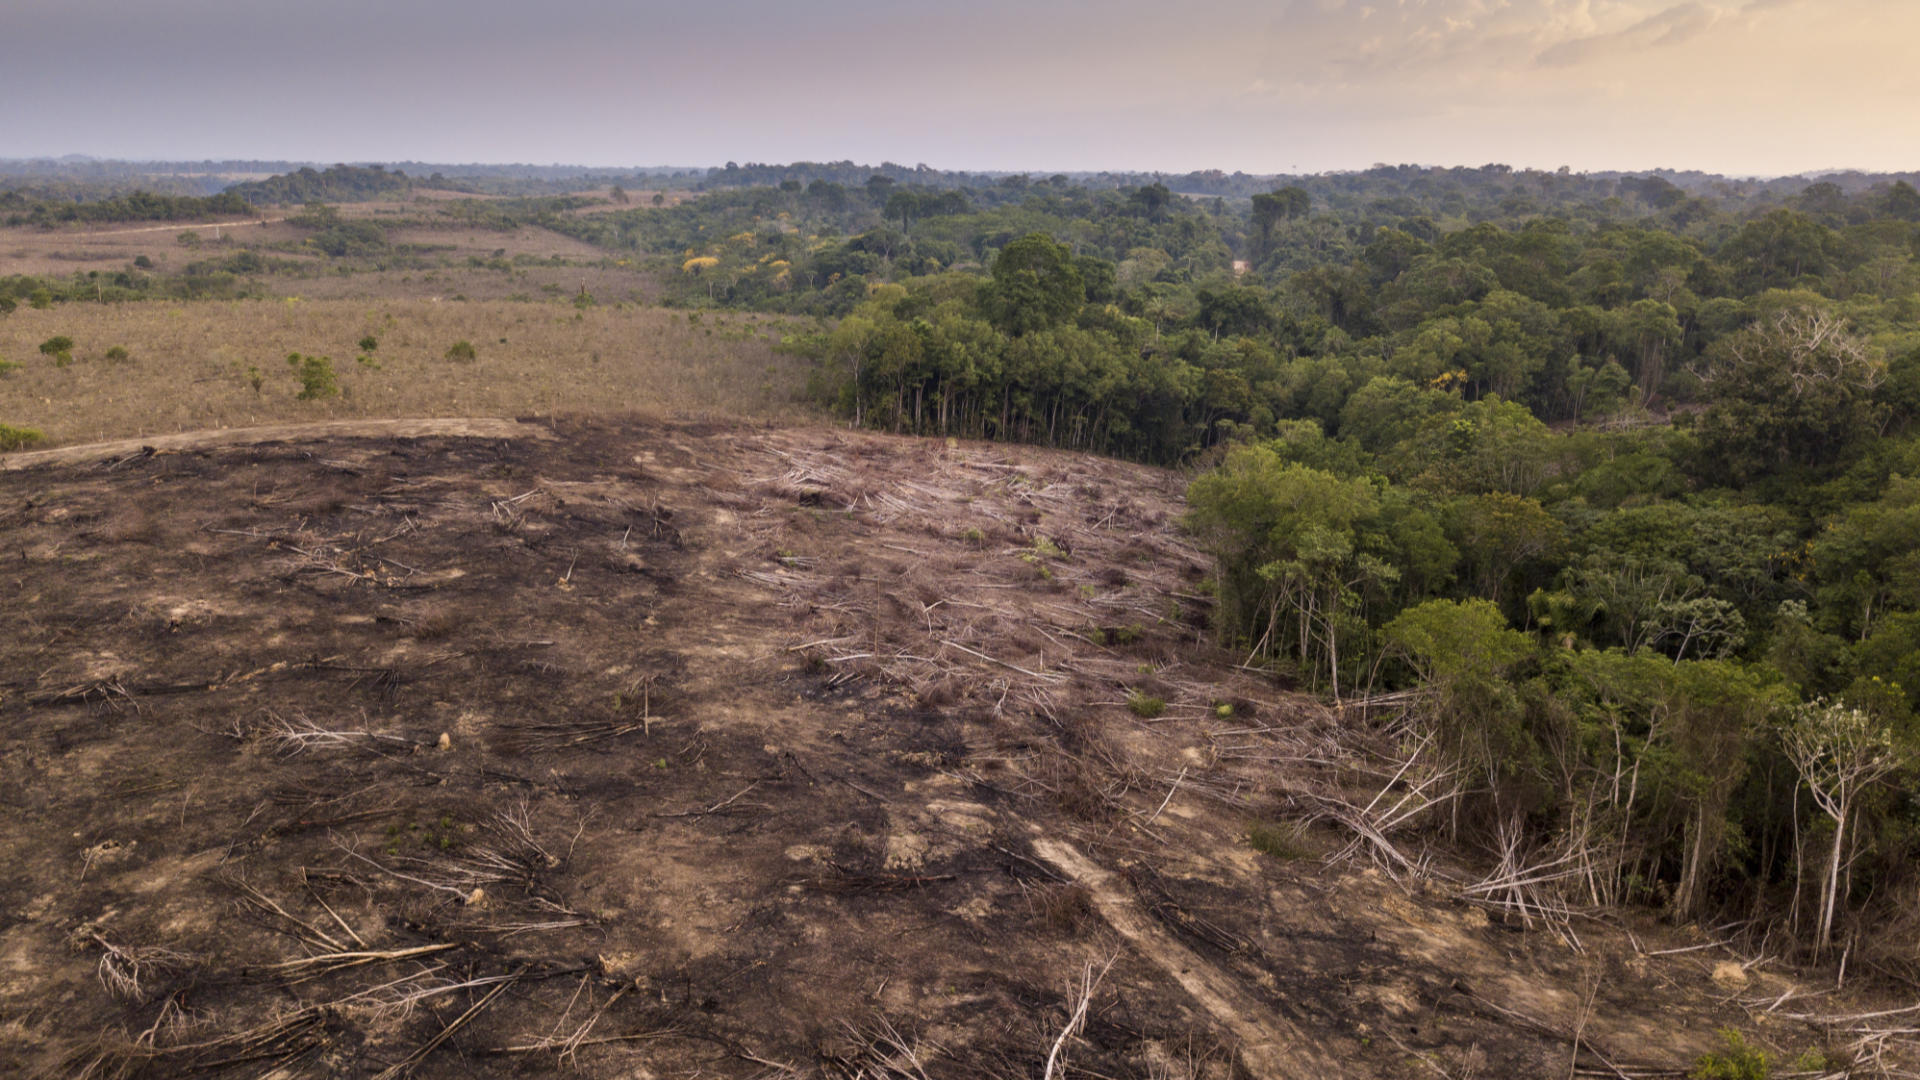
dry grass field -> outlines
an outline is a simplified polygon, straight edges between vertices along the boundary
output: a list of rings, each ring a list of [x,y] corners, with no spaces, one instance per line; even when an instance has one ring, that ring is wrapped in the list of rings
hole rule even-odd
[[[285,421],[413,416],[543,416],[582,412],[798,419],[808,363],[773,350],[782,323],[766,318],[687,313],[621,305],[576,310],[571,304],[384,298],[60,305],[44,311],[25,307],[0,322],[0,357],[21,366],[0,380],[0,422],[40,429],[53,444]],[[321,400],[299,400],[301,384],[284,358],[291,352],[331,358],[340,394]],[[75,340],[74,362],[62,368],[37,350],[40,343],[57,334]],[[379,339],[372,365],[360,364],[356,344],[364,334]],[[473,361],[447,360],[448,347],[464,339],[477,350]],[[129,351],[125,362],[105,358],[116,345]]]
[[[302,209],[263,207],[252,217],[214,222],[130,223],[52,228],[0,227],[0,275],[21,274],[67,276],[76,271],[125,269],[137,256],[146,255],[162,271],[181,268],[189,262],[245,249],[257,250],[276,258],[300,257],[274,247],[300,243],[314,232],[285,222],[285,217]],[[607,253],[580,241],[544,229],[528,228],[500,231],[472,227],[450,219],[438,220],[444,203],[487,198],[457,193],[431,192],[410,200],[338,204],[333,210],[341,219],[420,223],[390,229],[389,242],[431,249],[432,257],[460,265],[469,257],[489,257],[498,252],[595,264],[607,258]],[[586,207],[573,213],[590,213],[650,206],[651,193],[634,192],[627,206],[605,204]],[[316,253],[305,256],[319,269],[329,268],[329,261]],[[684,200],[688,192],[666,193],[668,204]],[[180,239],[189,234],[196,239],[191,247]],[[605,190],[582,195],[606,198]]]

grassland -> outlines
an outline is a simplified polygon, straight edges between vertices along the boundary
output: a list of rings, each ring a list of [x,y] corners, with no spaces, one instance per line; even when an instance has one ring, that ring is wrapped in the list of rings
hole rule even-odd
[[[572,239],[537,228],[490,230],[440,215],[444,198],[341,206],[340,219],[381,221],[392,247],[376,257],[330,259],[303,242],[313,231],[286,221],[298,208],[262,208],[257,221],[101,228],[0,228],[0,274],[58,278],[180,275],[191,263],[219,263],[244,250],[265,256],[260,273],[227,276],[226,289],[250,299],[69,302],[0,317],[0,360],[15,366],[0,379],[0,423],[39,429],[51,445],[292,421],[412,417],[604,414],[796,420],[812,415],[799,403],[807,365],[774,349],[789,323],[764,317],[687,313],[651,306],[655,283],[642,269]],[[301,381],[285,359],[292,354],[330,358],[339,393],[303,400]],[[73,339],[72,363],[58,364],[38,347],[55,335]],[[475,346],[473,361],[449,360],[448,349],[462,340]],[[371,353],[357,346],[368,335],[379,341]]]
[[[0,323],[0,356],[21,366],[0,381],[0,420],[41,429],[52,444],[296,420],[471,415],[524,416],[590,412],[717,417],[798,418],[806,363],[774,351],[779,322],[621,305],[580,310],[563,303],[284,299],[180,303],[70,304],[47,310],[22,309]],[[284,358],[291,353],[330,357],[340,387],[338,397],[300,401],[301,384]],[[38,352],[38,344],[56,334],[75,340],[74,361],[63,368]],[[470,363],[446,359],[448,347],[464,339],[478,354]],[[369,364],[362,364],[356,343],[365,335],[379,340]],[[117,345],[131,354],[124,362],[104,358]]]

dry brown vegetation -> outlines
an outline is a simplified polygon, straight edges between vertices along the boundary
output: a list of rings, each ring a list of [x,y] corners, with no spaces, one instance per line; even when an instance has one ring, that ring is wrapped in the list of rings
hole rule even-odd
[[[0,227],[0,274],[68,276],[75,271],[127,269],[137,256],[146,255],[158,270],[177,269],[191,262],[249,248],[275,258],[307,261],[315,273],[330,274],[336,265],[318,252],[293,250],[314,232],[286,222],[286,216],[300,214],[301,207],[263,207],[251,218],[216,222],[136,223],[51,227]],[[337,204],[333,210],[343,220],[368,220],[389,224],[388,241],[396,245],[411,245],[458,271],[470,257],[491,258],[499,252],[592,265],[608,260],[607,253],[584,242],[544,229],[529,227],[500,231],[467,227],[439,216],[444,202],[488,198],[437,191],[411,200]],[[650,193],[631,193],[628,207],[610,204],[582,207],[577,214],[650,206]],[[382,285],[408,275],[396,272],[390,278],[376,277],[360,282],[361,295],[387,295]],[[667,193],[669,204],[685,199],[687,192]],[[180,238],[191,233],[193,246],[182,245]],[[581,193],[605,199],[606,191]]]
[[[577,310],[570,304],[393,300],[282,300],[64,304],[44,311],[24,307],[0,322],[0,356],[22,366],[0,381],[0,421],[41,429],[51,442],[75,442],[280,421],[407,416],[514,416],[585,412],[796,417],[806,362],[773,351],[782,323],[772,319],[617,306]],[[291,352],[331,358],[341,395],[327,400],[297,400],[301,386],[284,359]],[[40,342],[58,333],[75,339],[74,363],[62,368],[36,351]],[[363,334],[377,337],[376,368],[356,361]],[[462,339],[475,345],[474,362],[449,361],[445,352]],[[128,348],[131,359],[117,363],[104,358],[114,345]]]
[[[1898,1067],[1910,1005],[1810,985],[1715,940],[1602,912],[1543,910],[1478,887],[1503,868],[1435,845],[1434,778],[1405,771],[1406,732],[1391,709],[1339,716],[1246,670],[1206,641],[1205,564],[1179,534],[1180,476],[1077,455],[827,431],[594,421],[533,425],[527,437],[405,436],[174,448],[0,473],[0,538],[15,569],[0,579],[16,621],[0,644],[1,808],[0,1071],[44,1076],[451,1076],[1077,1078],[1680,1076],[1729,1024],[1786,1059],[1818,1044],[1840,1065]],[[1165,701],[1154,718],[1128,708],[1133,693]]]

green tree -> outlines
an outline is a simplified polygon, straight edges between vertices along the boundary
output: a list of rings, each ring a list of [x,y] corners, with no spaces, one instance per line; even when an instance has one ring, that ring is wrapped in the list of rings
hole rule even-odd
[[[1189,490],[1189,522],[1217,556],[1222,607],[1229,614],[1221,629],[1230,637],[1243,637],[1256,655],[1292,655],[1303,674],[1317,683],[1323,674],[1337,700],[1340,693],[1342,665],[1364,660],[1365,652],[1351,648],[1351,638],[1367,638],[1365,611],[1370,594],[1377,597],[1398,580],[1399,570],[1388,561],[1375,528],[1381,505],[1371,485],[1289,462],[1271,446],[1246,446],[1231,451],[1220,468],[1195,480]]]
[[[1891,612],[1920,610],[1920,525],[1920,477],[1892,477],[1882,497],[1874,502],[1855,505],[1829,519],[1813,542],[1811,552],[1819,586],[1817,595],[1837,626],[1861,640],[1873,634],[1878,619]]]
[[[1747,767],[1749,747],[1767,719],[1788,700],[1786,691],[1762,671],[1733,661],[1712,660],[1675,662],[1666,706],[1671,734],[1668,744],[1675,757],[1677,795],[1690,814],[1680,876],[1673,898],[1674,911],[1682,918],[1696,918],[1705,907],[1707,876],[1714,870],[1727,844],[1727,806]]]
[[[315,400],[337,396],[339,389],[335,373],[329,358],[290,353],[286,359],[302,387],[296,398],[300,400]]]
[[[1885,380],[1886,367],[1878,351],[1848,328],[1845,320],[1829,308],[1793,304],[1755,326],[1716,343],[1698,370],[1712,403],[1697,423],[1703,467],[1713,479],[1740,485],[1784,468],[1821,468],[1841,463],[1878,430],[1873,391]]]
[[[993,323],[1005,332],[1017,336],[1054,326],[1075,314],[1086,301],[1083,281],[1070,249],[1045,234],[1031,233],[1006,245],[993,260],[990,281],[982,291],[982,303]]]
[[[65,367],[73,361],[72,351],[74,347],[74,339],[65,335],[56,335],[42,342],[37,349],[40,353],[52,359],[57,367]]]
[[[1506,583],[1528,562],[1550,558],[1565,544],[1565,527],[1534,499],[1503,492],[1494,492],[1462,499],[1455,507],[1451,532],[1458,549],[1466,553],[1472,567],[1475,592],[1498,605],[1502,600]]]
[[[1463,784],[1493,791],[1496,811],[1501,813],[1500,792],[1516,774],[1534,765],[1535,747],[1521,721],[1522,708],[1507,676],[1534,655],[1534,645],[1527,635],[1512,629],[1497,607],[1487,600],[1430,600],[1402,612],[1381,629],[1385,642],[1411,665],[1430,697],[1421,710],[1434,726],[1446,759],[1464,770]]]
[[[1291,186],[1252,196],[1252,218],[1254,233],[1251,257],[1255,263],[1263,261],[1272,250],[1274,232],[1280,223],[1306,216],[1311,207],[1311,199],[1307,191],[1297,186]]]

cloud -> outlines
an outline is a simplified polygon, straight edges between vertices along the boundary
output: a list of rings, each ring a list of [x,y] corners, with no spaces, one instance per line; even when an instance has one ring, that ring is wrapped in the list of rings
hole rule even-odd
[[[1691,2],[1673,6],[1620,30],[1561,41],[1541,51],[1535,61],[1542,67],[1570,67],[1608,56],[1685,43],[1704,33],[1722,19],[1722,11]]]
[[[1665,8],[1621,29],[1566,39],[1543,48],[1534,60],[1538,66],[1552,68],[1570,67],[1607,57],[1684,44],[1701,37],[1718,26],[1728,29],[1751,21],[1754,16],[1800,4],[1803,0],[1750,0],[1735,9],[1689,1]]]

